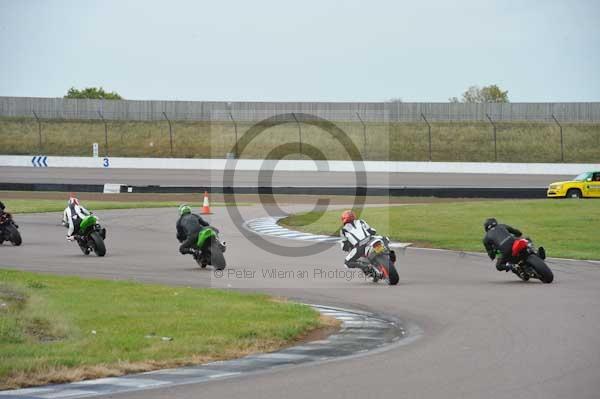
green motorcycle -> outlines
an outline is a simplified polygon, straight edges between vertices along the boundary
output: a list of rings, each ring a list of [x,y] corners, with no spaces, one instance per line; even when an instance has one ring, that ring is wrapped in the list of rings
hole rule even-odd
[[[79,228],[79,232],[74,236],[80,248],[85,255],[89,255],[93,251],[97,256],[102,257],[106,255],[106,247],[104,241],[106,237],[106,229],[99,224],[97,217],[93,215],[89,215],[82,219]]]
[[[217,230],[209,226],[198,232],[198,238],[196,242],[196,248],[194,249],[193,256],[200,267],[204,268],[208,265],[212,265],[216,270],[222,270],[226,267],[226,263],[224,255],[226,248],[226,243],[220,241]]]

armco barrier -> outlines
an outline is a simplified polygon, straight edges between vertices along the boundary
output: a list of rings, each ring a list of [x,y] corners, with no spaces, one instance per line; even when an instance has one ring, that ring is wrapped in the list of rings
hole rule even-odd
[[[393,197],[410,196],[421,196],[447,198],[499,198],[526,199],[545,198],[547,189],[533,187],[529,188],[463,187],[369,187],[279,187],[221,187],[189,186],[135,186],[121,185],[119,192],[124,193],[201,193],[205,191],[212,193],[239,194],[306,195],[327,196],[389,196]],[[115,184],[99,185],[84,184],[12,183],[0,183],[0,190],[11,191],[48,191],[71,192],[105,192],[106,186],[110,186],[111,192],[115,192]]]

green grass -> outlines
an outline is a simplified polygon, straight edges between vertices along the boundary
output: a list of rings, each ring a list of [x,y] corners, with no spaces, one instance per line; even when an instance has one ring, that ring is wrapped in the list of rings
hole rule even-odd
[[[42,148],[39,147],[38,123],[32,118],[0,118],[0,154],[30,154],[92,156],[92,143],[99,143],[101,155],[106,154],[104,126],[100,120],[46,120],[42,122]],[[371,160],[422,161],[429,159],[428,129],[424,123],[368,123],[366,127],[367,141],[365,149],[362,124],[356,122],[333,121],[360,151],[363,158]],[[497,149],[498,161],[513,162],[556,162],[561,161],[559,128],[554,123],[499,122],[497,126]],[[472,122],[433,122],[432,127],[432,160],[437,161],[494,161],[494,144],[490,123]],[[171,153],[168,125],[166,121],[109,121],[108,126],[108,153],[112,156],[145,157],[170,157]],[[173,156],[187,158],[220,158],[233,151],[235,136],[233,124],[228,122],[188,122],[174,121],[173,126]],[[600,159],[600,124],[583,123],[577,124],[563,123],[565,162],[593,162]],[[251,142],[242,154],[242,158],[267,158],[276,156],[269,153],[283,143],[298,142],[298,127],[294,124],[286,124],[270,128]],[[350,159],[341,144],[317,126],[302,124],[302,138],[306,150],[311,145],[321,150],[320,159]],[[254,123],[238,122],[238,140]],[[303,157],[296,153],[291,159]]]
[[[62,277],[0,269],[0,316],[0,389],[5,388],[120,374],[125,372],[146,370],[234,357],[257,351],[272,350],[290,343],[306,332],[320,326],[319,313],[304,305],[275,301],[268,296],[210,289],[200,289],[143,284],[131,282]],[[173,340],[162,340],[166,336]]]
[[[600,221],[600,200],[535,200],[467,202],[409,205],[365,209],[361,217],[383,234],[400,241],[413,243],[419,246],[471,251],[482,251],[483,221],[489,217],[496,217],[502,223],[506,223],[518,228],[533,239],[535,243],[545,246],[549,256],[582,259],[600,259],[599,231]],[[311,213],[293,215],[282,220],[281,224],[289,228],[321,234],[334,234],[338,232],[340,211],[329,211],[315,222],[310,223],[316,216]]]
[[[6,199],[4,202],[6,207],[6,211],[17,214],[22,213],[55,212],[62,211],[66,208],[66,200],[34,199]],[[173,201],[141,201],[137,202],[129,201],[82,201],[82,205],[91,211],[100,210],[143,208],[160,208],[167,207],[176,208],[181,204]],[[188,205],[194,210],[199,211],[202,207],[202,203],[189,203]],[[211,206],[223,206],[223,203],[211,203]],[[244,204],[235,204],[239,206]]]

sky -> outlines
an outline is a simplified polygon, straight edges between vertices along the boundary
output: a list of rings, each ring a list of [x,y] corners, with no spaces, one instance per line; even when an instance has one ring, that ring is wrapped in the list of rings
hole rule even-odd
[[[98,87],[117,92],[127,99],[153,100],[258,101],[385,101],[399,98],[406,102],[446,102],[450,97],[459,96],[470,86],[496,84],[507,91],[511,102],[579,102],[600,101],[600,0],[528,0],[382,1],[284,0],[162,1],[94,0],[84,1],[0,0],[0,96],[62,97],[70,87]]]

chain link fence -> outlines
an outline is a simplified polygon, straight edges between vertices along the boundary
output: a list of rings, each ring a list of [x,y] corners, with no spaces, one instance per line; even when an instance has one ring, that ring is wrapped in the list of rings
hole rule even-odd
[[[440,103],[344,103],[186,102],[115,100],[113,101],[0,97],[0,152],[4,154],[92,155],[92,143],[99,143],[101,156],[215,158],[232,157],[274,159],[281,155],[274,149],[285,143],[296,143],[297,151],[293,154],[286,152],[287,158],[351,159],[336,138],[327,133],[325,124],[332,123],[344,132],[360,152],[362,159],[404,161],[590,162],[600,162],[600,103],[532,103],[484,104]],[[238,143],[250,129],[267,123],[259,136],[250,141],[241,154]],[[320,151],[308,154],[309,147]]]

